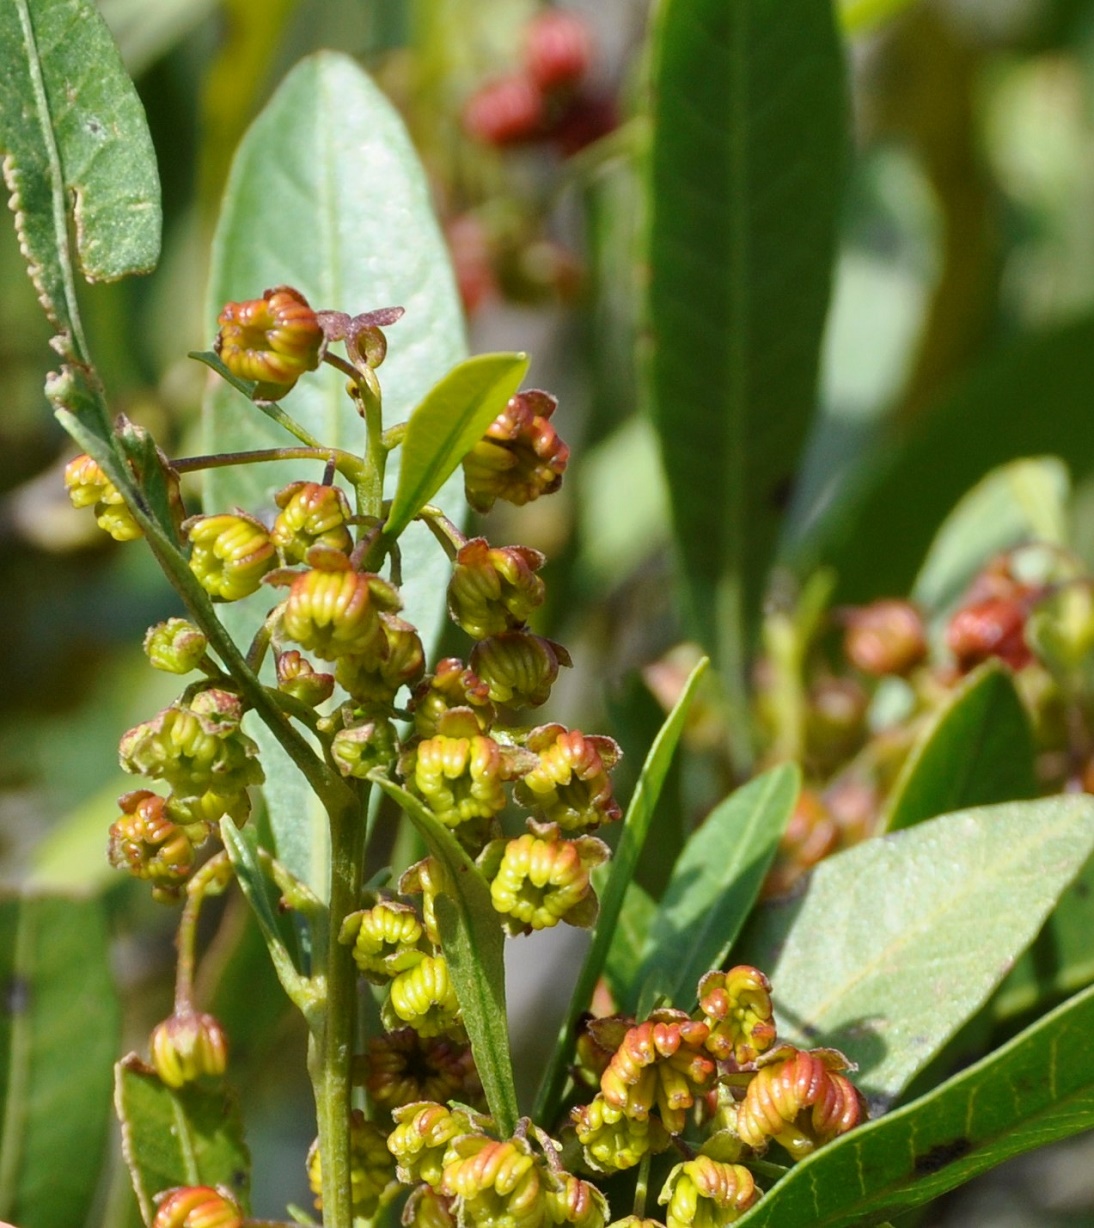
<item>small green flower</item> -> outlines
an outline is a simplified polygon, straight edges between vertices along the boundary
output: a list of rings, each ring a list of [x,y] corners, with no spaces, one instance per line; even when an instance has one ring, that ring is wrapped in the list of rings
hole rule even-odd
[[[517,784],[515,792],[517,800],[535,810],[548,822],[556,823],[566,832],[587,830],[620,819],[622,812],[614,797],[609,773],[621,757],[621,751],[613,739],[600,735],[586,736],[579,730],[568,730],[557,723],[533,729],[525,741],[526,748],[538,755],[539,761]]]
[[[205,590],[216,600],[228,602],[239,600],[257,591],[264,575],[276,565],[276,554],[267,530],[259,521],[241,512],[192,517],[183,522],[182,528],[193,547],[188,565]]]
[[[392,1111],[395,1127],[387,1138],[387,1146],[397,1163],[398,1179],[405,1184],[424,1182],[433,1187],[440,1186],[446,1153],[452,1140],[475,1130],[476,1124],[464,1110],[446,1108],[444,1104],[427,1101],[407,1104]]]
[[[421,922],[415,909],[409,905],[393,901],[382,901],[370,908],[349,914],[344,920],[339,935],[339,941],[353,947],[354,959],[360,971],[377,984],[386,983],[399,973],[417,965],[428,951]]]
[[[680,1164],[671,1171],[659,1197],[659,1202],[667,1205],[666,1228],[720,1228],[739,1219],[761,1197],[750,1171],[741,1165],[725,1163],[701,1155],[694,1159]]]
[[[470,1228],[542,1228],[547,1210],[546,1194],[538,1165],[526,1140],[516,1138],[501,1142],[483,1135],[468,1134],[454,1140],[447,1154],[439,1192],[455,1199],[458,1222]]]
[[[483,854],[482,869],[491,883],[491,899],[495,909],[509,919],[511,929],[521,933],[553,927],[561,921],[587,928],[596,920],[597,904],[590,882],[590,870],[609,859],[610,853],[607,845],[593,837],[581,837],[575,840],[561,839],[557,826],[536,827],[535,831],[507,841],[497,840]]]
[[[335,679],[332,674],[319,672],[295,649],[276,654],[276,670],[278,689],[292,696],[311,707],[315,707],[324,702],[333,694]]]
[[[344,656],[383,653],[385,645],[379,614],[396,612],[401,604],[396,589],[377,575],[353,571],[346,557],[333,552],[323,552],[317,565],[295,577],[282,610],[281,629],[285,637],[324,660],[335,660]]]
[[[223,1027],[214,1016],[188,1008],[177,1011],[153,1030],[150,1041],[151,1062],[161,1080],[168,1086],[176,1089],[205,1077],[218,1077],[224,1074],[227,1062],[228,1042]]]
[[[454,622],[475,639],[484,639],[508,630],[522,628],[535,609],[542,604],[545,594],[544,582],[535,574],[546,560],[540,552],[521,546],[491,548],[484,537],[469,540],[457,553],[452,578],[448,587],[448,610]]]
[[[258,382],[270,400],[286,394],[304,372],[317,369],[320,361],[324,338],[317,316],[300,293],[291,287],[280,286],[266,291],[262,299],[227,303],[218,317],[219,331],[214,348],[230,371],[239,378]]]
[[[206,1186],[172,1188],[156,1195],[157,1208],[151,1228],[241,1228],[244,1221],[243,1209],[225,1189]]]
[[[404,1106],[425,1101],[444,1102],[455,1099],[463,1103],[475,1103],[481,1100],[482,1091],[469,1045],[444,1037],[423,1038],[413,1028],[404,1027],[371,1038],[362,1064],[364,1085],[374,1103],[392,1113]]]
[[[549,697],[560,667],[573,665],[569,655],[562,645],[524,631],[509,631],[478,642],[471,653],[470,668],[487,685],[489,697],[494,703],[516,708],[542,705]]]
[[[154,897],[163,902],[172,902],[178,899],[193,871],[196,859],[195,838],[189,829],[173,821],[166,811],[165,799],[147,790],[126,793],[118,800],[122,813],[109,830],[108,858],[111,864],[151,883]]]
[[[597,1171],[614,1172],[635,1166],[648,1154],[659,1154],[668,1148],[671,1142],[670,1135],[657,1117],[647,1115],[643,1120],[631,1117],[622,1109],[609,1104],[602,1095],[597,1095],[589,1104],[573,1110],[571,1115],[588,1164]]]
[[[392,981],[383,1011],[384,1024],[388,1031],[403,1025],[410,1025],[424,1038],[452,1033],[459,1028],[459,1004],[450,976],[447,962],[442,955],[423,957],[415,966],[397,974]]]
[[[270,535],[272,542],[287,563],[302,563],[311,547],[318,545],[348,554],[354,546],[348,523],[352,516],[346,497],[340,487],[298,480],[279,491],[274,498],[280,510]]]
[[[476,727],[472,732],[489,734],[495,718],[495,710],[489,696],[489,687],[457,658],[446,658],[439,662],[433,675],[427,678],[415,691],[410,704],[414,717],[414,731],[420,738],[429,738],[448,731],[446,718],[450,712],[465,718],[470,715]]]
[[[185,674],[197,668],[204,656],[207,648],[207,639],[200,629],[185,619],[172,618],[150,628],[144,639],[144,650],[153,667],[162,671],[175,674]]]
[[[101,467],[89,456],[84,454],[74,458],[66,466],[64,480],[72,505],[78,509],[93,505],[97,523],[102,529],[119,542],[134,540],[142,537],[142,531],[130,512],[120,492],[106,476]]]
[[[516,394],[463,461],[466,499],[477,512],[489,512],[497,498],[520,506],[559,489],[570,452],[549,421],[557,406],[557,398],[539,389]]]
[[[383,613],[379,617],[381,636],[377,638],[375,650],[363,656],[342,656],[337,662],[335,675],[338,682],[357,704],[389,706],[403,685],[414,686],[422,678],[425,665],[424,649],[417,631],[410,623],[394,615]]]
[[[711,1031],[705,1046],[719,1060],[733,1060],[739,1067],[751,1063],[774,1043],[776,1032],[769,982],[762,972],[750,966],[740,964],[727,972],[713,971],[701,978],[698,989],[699,1003]]]

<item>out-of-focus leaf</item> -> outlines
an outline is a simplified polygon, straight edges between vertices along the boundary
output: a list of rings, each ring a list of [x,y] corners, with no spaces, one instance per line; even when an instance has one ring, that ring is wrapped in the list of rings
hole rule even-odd
[[[928,1094],[880,1120],[865,1125],[799,1163],[739,1223],[742,1228],[845,1228],[878,1223],[934,1199],[1014,1155],[1094,1128],[1094,1050],[1088,1042],[1094,1022],[1093,989],[1075,997],[994,1052]]]
[[[895,830],[964,808],[1032,797],[1038,792],[1034,761],[1035,750],[1030,720],[1009,671],[996,662],[990,662],[970,675],[949,697],[920,736],[889,795],[879,821],[880,830]]]
[[[657,902],[636,882],[630,882],[627,887],[604,965],[603,973],[616,1001],[621,1002],[637,983],[643,950],[658,907]]]
[[[219,0],[157,0],[157,4],[149,4],[142,0],[99,0],[99,8],[118,45],[120,53],[130,74],[137,76],[165,53],[216,9]]]
[[[839,0],[839,16],[842,27],[850,35],[864,34],[894,17],[911,4],[914,0]]]
[[[536,1121],[551,1121],[556,1112],[575,1038],[574,1029],[579,1016],[587,1009],[597,981],[604,967],[620,913],[655,812],[660,794],[677,746],[698,684],[710,662],[703,657],[692,671],[647,756],[623,821],[622,835],[609,864],[593,870],[593,883],[599,898],[599,911],[593,938],[578,976],[567,1013],[563,1020],[551,1060],[540,1084],[533,1116]]]
[[[246,1208],[249,1204],[250,1158],[243,1137],[242,1121],[233,1095],[224,1087],[189,1084],[178,1090],[167,1087],[153,1071],[132,1054],[116,1065],[115,1106],[122,1125],[123,1149],[145,1223],[152,1223],[155,1195],[174,1186],[224,1185]]]
[[[453,891],[436,899],[436,910],[445,955],[487,1101],[503,1137],[511,1133],[517,1123],[518,1111],[509,1045],[504,968],[504,935],[485,880],[449,831],[424,806],[421,801],[377,772],[370,777],[402,808],[448,876]]]
[[[99,1181],[107,1153],[111,1073],[120,1027],[120,1012],[109,967],[108,938],[100,901],[28,895],[0,897],[0,1219],[34,1228],[66,1228],[83,1222]]]
[[[484,354],[469,358],[442,377],[410,415],[401,451],[398,485],[384,530],[389,537],[397,538],[423,506],[428,503],[458,467],[465,454],[477,443],[517,390],[529,364],[524,354]]]
[[[86,358],[75,298],[74,272],[76,264],[90,281],[109,281],[153,268],[159,256],[161,217],[157,166],[142,107],[101,16],[90,0],[10,0],[0,7],[0,142],[6,155],[4,171],[21,244],[41,302],[49,318],[77,357]],[[69,235],[69,214],[70,202],[77,246],[74,260]]]
[[[675,533],[690,609],[703,642],[736,696],[743,692],[743,645],[759,614],[760,596],[814,403],[820,345],[828,300],[846,142],[843,59],[829,0],[667,0],[659,6],[652,47],[652,141],[648,161],[648,385],[669,485]]]
[[[722,964],[756,899],[795,804],[801,784],[800,772],[795,764],[781,764],[736,790],[710,813],[688,841],[675,867],[662,900],[651,923],[637,980],[623,1006],[626,1010],[639,992],[638,1015],[643,1017],[661,993],[674,1005],[686,1010],[695,999],[699,977]]]
[[[291,283],[315,306],[356,313],[390,305],[405,306],[407,314],[388,331],[389,351],[379,374],[388,422],[401,420],[465,353],[460,310],[444,244],[431,210],[428,186],[400,120],[382,94],[348,57],[326,52],[303,61],[290,73],[245,137],[234,162],[215,241],[207,318],[211,337],[223,303],[258,297],[267,287]],[[266,793],[280,861],[319,894],[326,890],[326,825],[313,793],[261,728],[255,727],[267,776]],[[286,411],[326,445],[362,451],[365,428],[344,391],[345,377],[327,367],[304,377],[285,401]],[[426,529],[415,524],[402,536],[405,616],[417,626],[428,651],[442,624],[449,563]],[[289,437],[230,387],[211,383],[204,407],[207,451],[230,451],[285,445]],[[240,506],[255,512],[272,508],[272,493],[291,480],[321,476],[320,463],[311,474],[295,463],[212,470],[206,477],[204,503],[209,512]],[[260,624],[271,602],[268,592],[227,610],[225,621],[245,643]],[[443,507],[463,499],[458,475],[438,493]],[[387,495],[395,493],[398,452],[389,467]]]
[[[1074,879],[1094,847],[1094,798],[1055,797],[951,814],[863,844],[823,861],[813,872],[803,897],[761,910],[746,940],[748,961],[763,969],[775,985],[780,1037],[797,1044],[835,1045],[860,1065],[856,1081],[876,1107],[886,1108],[987,998],[1035,936],[1064,889]]]

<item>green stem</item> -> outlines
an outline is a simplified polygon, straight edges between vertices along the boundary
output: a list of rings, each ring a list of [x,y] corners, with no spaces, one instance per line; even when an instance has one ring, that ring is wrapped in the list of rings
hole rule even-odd
[[[384,477],[386,468],[387,450],[384,439],[381,398],[378,382],[373,374],[371,381],[362,377],[358,386],[359,404],[365,420],[367,439],[365,466],[366,477],[359,485],[360,511],[365,515],[378,518],[382,515]]]
[[[178,956],[176,971],[175,1011],[192,1007],[194,973],[196,960],[196,943],[197,925],[204,898],[221,894],[232,878],[231,865],[226,851],[213,856],[191,879],[187,885],[187,893],[176,937]]]
[[[652,1157],[652,1153],[648,1152],[642,1157],[637,1177],[633,1210],[633,1214],[640,1219],[645,1217]]]
[[[308,446],[253,450],[180,458],[171,462],[171,468],[178,474],[228,466],[289,460],[304,460],[315,459],[334,464],[335,468],[348,480],[356,484],[362,475],[363,464],[360,458],[341,449]]]

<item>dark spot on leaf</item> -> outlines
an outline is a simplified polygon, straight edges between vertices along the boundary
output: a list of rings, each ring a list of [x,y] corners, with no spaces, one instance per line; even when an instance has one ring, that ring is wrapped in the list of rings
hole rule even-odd
[[[103,128],[101,124],[95,119],[89,119],[86,125],[88,132],[97,136],[102,134]]]
[[[31,984],[24,977],[14,976],[3,984],[3,991],[0,999],[4,1012],[12,1016],[23,1014],[29,1009],[31,993]]]
[[[923,1155],[916,1157],[914,1164],[914,1174],[921,1177],[936,1173],[948,1165],[964,1156],[973,1148],[968,1138],[961,1137],[934,1147]]]
[[[1080,878],[1074,885],[1075,894],[1081,899],[1085,899],[1089,897],[1090,893],[1090,885]]]
[[[769,503],[774,510],[782,512],[789,506],[794,487],[793,475],[787,475],[778,481],[772,488],[769,495]]]

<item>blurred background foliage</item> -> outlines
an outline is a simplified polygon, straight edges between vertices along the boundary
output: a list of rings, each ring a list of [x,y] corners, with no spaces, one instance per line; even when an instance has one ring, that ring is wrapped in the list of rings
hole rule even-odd
[[[547,633],[567,643],[578,664],[552,715],[611,730],[637,766],[662,715],[650,689],[675,669],[670,652],[686,635],[674,606],[666,492],[636,365],[642,224],[635,168],[648,136],[641,117],[648,12],[645,0],[571,1],[592,35],[589,70],[521,134],[520,91],[493,88],[515,72],[534,0],[99,0],[146,106],[164,183],[165,239],[161,267],[146,279],[84,289],[85,323],[114,407],[150,427],[172,455],[197,451],[203,371],[184,355],[211,342],[204,301],[212,228],[235,145],[290,66],[309,51],[330,46],[360,57],[401,110],[430,174],[467,309],[472,352],[517,347],[534,355],[530,383],[558,393],[560,430],[575,452],[561,497],[491,521],[491,539],[518,539],[549,554]],[[780,554],[799,578],[830,564],[839,602],[907,594],[938,525],[964,492],[994,467],[1022,455],[1060,456],[1075,482],[1070,539],[1091,566],[1094,559],[1094,0],[844,0],[855,146],[846,188],[819,403],[784,528]],[[66,501],[59,473],[71,453],[40,392],[49,338],[9,227],[0,231],[0,585],[5,597],[0,673],[0,873],[6,879],[106,891],[115,927],[132,1044],[169,1008],[170,919],[138,884],[109,871],[102,846],[126,779],[115,764],[118,734],[173,698],[174,680],[148,669],[139,645],[148,624],[176,612],[174,599],[145,551],[118,549]],[[234,1037],[252,1125],[259,1213],[305,1198],[299,1162],[311,1133],[303,1082],[302,1037],[285,1027],[258,942],[231,908],[205,971],[209,999]],[[1027,1161],[990,1186],[965,1190],[933,1223],[1094,1224],[1094,1190],[1076,1146]],[[725,790],[724,769],[696,754],[675,786],[698,808]],[[126,1223],[124,1180],[104,1192],[107,1222]],[[671,859],[661,850],[639,874],[647,886]],[[385,304],[329,304],[360,311]]]

